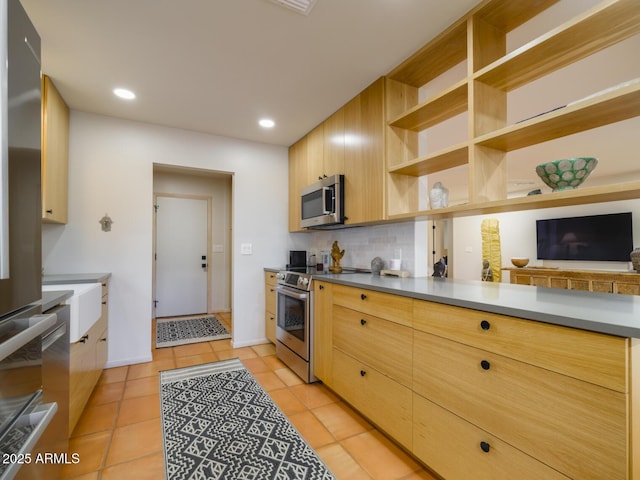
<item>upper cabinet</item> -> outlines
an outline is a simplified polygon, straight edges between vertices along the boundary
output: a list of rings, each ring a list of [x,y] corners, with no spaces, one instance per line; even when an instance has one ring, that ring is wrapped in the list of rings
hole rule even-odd
[[[43,222],[51,223],[66,224],[68,216],[68,166],[69,144],[69,109],[60,95],[49,77],[42,75],[42,216]]]
[[[384,107],[385,78],[380,78],[301,139],[289,148],[289,231],[303,231],[300,225],[300,190],[324,177],[339,174],[345,174],[345,224],[360,224],[380,221],[384,219],[384,177],[385,173],[384,152],[385,118]]]
[[[635,117],[640,114],[640,83],[637,78],[596,89],[587,95],[554,108],[545,108],[519,121],[510,120],[511,92],[554,74],[564,68],[616,45],[640,32],[640,3],[636,0],[607,0],[577,14],[516,48],[509,50],[508,34],[532,19],[544,16],[558,1],[517,2],[506,0],[486,0],[392,71],[387,77],[387,184],[388,218],[394,220],[419,217],[436,218],[612,201],[640,197],[640,181],[613,182],[607,185],[583,186],[578,189],[511,198],[507,190],[509,181],[508,153]],[[455,205],[435,210],[427,207],[425,187],[417,179],[422,176],[453,170],[460,171],[460,184],[466,185],[467,198]],[[421,132],[461,115],[466,115],[466,137],[443,147],[422,146]],[[456,80],[425,91],[425,85],[454,70],[462,72]],[[548,100],[541,96],[528,102],[545,106]],[[629,62],[629,58],[619,58],[618,64]],[[552,86],[547,89],[547,98],[553,93]],[[573,150],[582,152],[577,141]],[[579,86],[585,79],[579,78],[574,80]],[[539,163],[555,158],[544,158]]]

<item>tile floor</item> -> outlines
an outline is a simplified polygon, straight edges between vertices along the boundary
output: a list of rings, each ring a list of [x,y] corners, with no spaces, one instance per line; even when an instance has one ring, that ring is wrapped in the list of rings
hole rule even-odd
[[[60,479],[89,480],[156,480],[164,478],[164,465],[160,411],[158,371],[237,357],[241,359],[254,376],[338,478],[352,480],[437,480],[322,384],[305,384],[275,356],[275,348],[270,344],[233,349],[229,340],[215,341],[155,350],[152,362],[108,369],[104,371],[71,437],[69,450],[79,454],[81,462],[64,466]]]

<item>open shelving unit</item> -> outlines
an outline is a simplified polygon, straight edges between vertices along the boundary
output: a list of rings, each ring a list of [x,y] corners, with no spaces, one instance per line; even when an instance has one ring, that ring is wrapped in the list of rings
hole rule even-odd
[[[390,88],[387,97],[387,203],[389,219],[440,218],[640,198],[640,182],[591,187],[519,198],[507,198],[506,153],[512,151],[636,117],[640,114],[640,81],[628,82],[551,111],[511,125],[507,125],[507,93],[640,33],[640,2],[636,0],[605,0],[507,54],[507,34],[559,1],[519,2],[504,0],[486,0],[387,75]],[[418,209],[418,177],[443,171],[468,164],[468,203],[435,210]],[[467,111],[469,128],[467,141],[424,155],[418,155],[418,133]],[[422,102],[417,101],[419,88],[461,63],[466,62],[468,75]]]

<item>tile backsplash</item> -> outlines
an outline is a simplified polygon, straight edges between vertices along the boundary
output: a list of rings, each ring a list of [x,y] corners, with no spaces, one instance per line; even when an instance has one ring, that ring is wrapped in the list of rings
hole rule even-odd
[[[401,264],[401,269],[409,271],[412,276],[416,273],[416,254],[415,250],[420,247],[416,244],[415,224],[411,222],[376,226],[356,227],[336,230],[320,231],[305,233],[295,233],[290,235],[291,241],[290,249],[307,250],[308,254],[314,254],[319,255],[320,251],[331,249],[333,241],[337,241],[341,249],[346,251],[341,261],[342,267],[370,268],[372,259],[376,257],[382,258],[387,269],[389,265],[389,260],[395,257],[400,252]],[[426,237],[422,248],[427,249]]]

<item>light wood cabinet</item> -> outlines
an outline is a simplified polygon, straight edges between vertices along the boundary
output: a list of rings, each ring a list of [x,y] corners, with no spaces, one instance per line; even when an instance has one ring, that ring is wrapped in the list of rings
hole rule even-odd
[[[265,272],[265,334],[267,339],[274,344],[276,343],[276,292],[275,288],[277,284],[276,273],[272,272]]]
[[[324,177],[339,174],[345,174],[345,224],[358,224],[382,221],[385,217],[384,160],[385,110],[385,78],[380,78],[300,140],[289,148],[289,231],[300,231],[300,190]]]
[[[626,357],[628,353],[628,339],[575,329],[525,320],[517,318],[431,302],[415,301],[414,306],[414,330],[433,334],[445,338],[512,358],[623,393],[628,392],[628,382],[626,364]]]
[[[42,74],[42,218],[44,222],[66,224],[68,219],[68,167],[69,145],[69,109],[48,76]]]
[[[570,480],[566,476],[513,447],[499,438],[479,428],[456,415],[419,395],[414,394],[413,403],[414,453],[425,463],[447,480],[468,479],[472,470],[474,480],[542,480]]]
[[[332,291],[333,285],[329,283],[314,280],[314,308],[313,347],[314,375],[329,387],[333,387],[332,368],[333,344],[333,323],[332,319],[333,299]]]
[[[568,270],[522,267],[524,268],[510,268],[504,269],[510,272],[510,283],[515,284],[588,291],[610,293],[640,295],[640,274],[633,272],[621,272],[586,270]]]
[[[385,78],[380,78],[344,106],[344,123],[345,127],[344,138],[345,151],[344,162],[345,186],[345,224],[359,224],[380,221],[385,218],[384,171],[384,137],[385,133],[384,94]]]
[[[410,389],[400,384],[359,359],[346,354],[341,350],[334,348],[333,357],[333,389],[360,412],[392,437],[403,446],[410,450],[412,443],[412,394]]]
[[[376,292],[333,284],[332,294],[333,302],[331,314],[332,330],[332,388],[356,408],[406,448],[410,448],[412,440],[411,412],[412,404],[411,384],[412,366],[411,300]]]
[[[406,297],[327,282],[317,283],[316,321],[314,349],[320,360],[321,376],[335,392],[436,473],[449,480],[467,480],[470,471],[478,479],[637,479],[637,457],[632,448],[633,440],[640,432],[636,416],[640,394],[631,374],[639,367],[639,343],[635,340]]]
[[[536,459],[572,478],[581,479],[626,479],[629,453],[627,438],[627,395],[483,350],[417,331],[414,338],[414,392],[428,399]]]
[[[108,284],[105,280],[102,289],[102,312],[100,317],[96,322],[80,340],[70,345],[70,371],[69,386],[70,390],[69,413],[69,433],[73,431],[85,407],[106,364],[108,353]]]
[[[333,301],[335,305],[343,306],[356,311],[371,315],[397,323],[408,326],[412,326],[413,305],[413,301],[409,298],[399,296],[356,287],[349,287],[341,285],[333,285]]]
[[[367,314],[335,305],[333,309],[333,343],[334,347],[346,352],[390,378],[411,388],[412,378],[412,354],[410,346],[412,345],[412,331],[410,327],[402,325]]]
[[[504,0],[487,0],[451,26],[388,74],[387,95],[396,104],[388,108],[387,155],[389,218],[393,220],[418,217],[440,218],[621,200],[640,197],[640,182],[632,182],[515,198],[507,198],[507,153],[569,135],[632,118],[640,115],[640,83],[631,83],[572,103],[567,106],[515,124],[507,125],[507,93],[630,37],[640,32],[640,3],[633,0],[606,0],[507,54],[507,34],[553,5],[557,0],[534,2],[512,2]],[[418,183],[409,179],[458,167],[468,166],[468,178],[460,182],[468,185],[468,203],[435,210],[418,208]],[[464,112],[469,116],[467,140],[421,156],[416,154],[417,133]],[[466,62],[468,75],[418,104],[417,89],[461,63]]]

